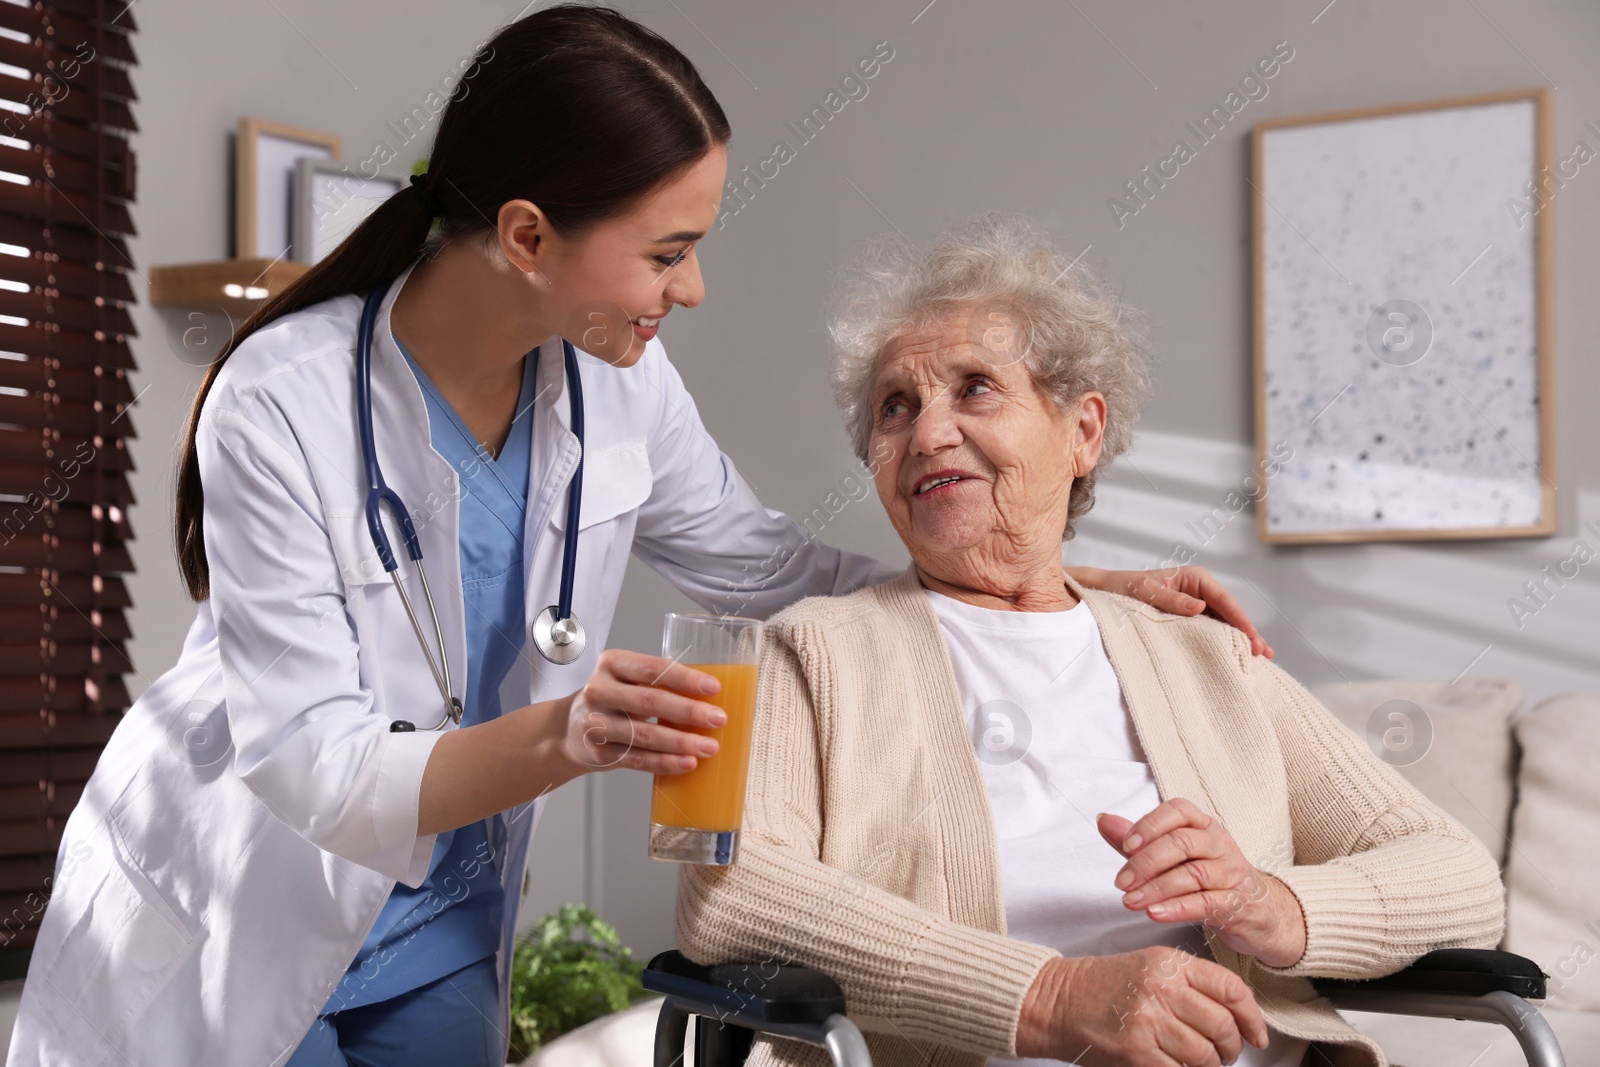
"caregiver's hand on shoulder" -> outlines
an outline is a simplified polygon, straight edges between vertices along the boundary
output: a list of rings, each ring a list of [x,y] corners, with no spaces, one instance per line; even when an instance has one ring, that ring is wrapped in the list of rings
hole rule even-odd
[[[610,648],[600,655],[595,671],[584,687],[568,699],[564,754],[583,770],[605,770],[621,767],[659,774],[680,774],[694,769],[700,756],[714,755],[718,747],[716,740],[678,727],[714,728],[725,724],[727,714],[715,705],[682,694],[713,695],[721,686],[715,677],[666,658]]]
[[[1153,947],[1133,952],[1101,957],[1054,958],[1047,963],[1025,997],[1017,1035],[1017,1051],[1021,1057],[1048,1057],[1096,1067],[1214,1067],[1235,1062],[1246,1041],[1260,1049],[1269,1041],[1265,1021],[1250,989],[1240,977],[1217,963],[1171,947]]]
[[[1251,865],[1222,823],[1182,797],[1166,801],[1136,822],[1105,812],[1096,817],[1101,836],[1128,859],[1114,881],[1124,893],[1124,905],[1162,923],[1202,923],[1214,930],[1229,947],[1273,967],[1292,967],[1304,954],[1307,936],[1303,913],[1293,892],[1276,877]]]
[[[1181,566],[1148,571],[1116,571],[1085,567],[1064,567],[1065,571],[1085,587],[1134,597],[1169,613],[1188,616],[1208,613],[1241,631],[1250,641],[1253,654],[1274,658],[1274,650],[1259,633],[1239,603],[1207,569],[1197,566]]]

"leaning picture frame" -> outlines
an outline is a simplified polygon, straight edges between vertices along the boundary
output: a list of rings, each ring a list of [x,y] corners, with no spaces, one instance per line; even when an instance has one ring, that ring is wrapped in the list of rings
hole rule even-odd
[[[1546,88],[1258,121],[1252,139],[1256,449],[1259,475],[1269,484],[1258,505],[1258,535],[1279,544],[1534,537],[1556,533],[1551,97]]]
[[[400,179],[382,175],[368,177],[351,172],[348,164],[305,156],[297,161],[293,190],[292,248],[294,260],[314,264],[324,258],[378,206],[404,186]]]
[[[298,160],[305,157],[329,160],[340,158],[341,148],[338,136],[257,118],[246,117],[239,120],[235,145],[235,198],[234,241],[236,258],[289,258],[292,247],[292,207],[294,171]]]

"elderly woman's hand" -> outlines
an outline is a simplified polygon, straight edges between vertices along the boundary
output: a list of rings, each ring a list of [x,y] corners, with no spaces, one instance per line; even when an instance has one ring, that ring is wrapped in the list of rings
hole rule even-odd
[[[1253,654],[1274,658],[1274,651],[1255,627],[1242,607],[1232,595],[1207,569],[1197,566],[1180,566],[1148,571],[1117,571],[1085,567],[1064,567],[1068,574],[1085,587],[1130,596],[1169,613],[1190,616],[1207,612],[1241,631],[1250,641]]]
[[[1189,1064],[1195,1067],[1235,1063],[1246,1043],[1265,1049],[1270,1036],[1263,1016],[1250,989],[1240,977],[1215,962],[1172,947],[1154,947],[1110,956],[1052,959],[1046,964],[1025,997],[1017,1032],[1017,1050],[1022,1057],[1058,1059],[1092,1067]]]
[[[1272,967],[1291,967],[1303,957],[1307,936],[1303,913],[1294,894],[1280,880],[1249,863],[1223,824],[1181,796],[1163,803],[1136,822],[1106,812],[1098,816],[1097,825],[1104,839],[1129,859],[1114,881],[1125,892],[1124,905],[1162,923],[1203,923],[1216,931],[1227,946]]]

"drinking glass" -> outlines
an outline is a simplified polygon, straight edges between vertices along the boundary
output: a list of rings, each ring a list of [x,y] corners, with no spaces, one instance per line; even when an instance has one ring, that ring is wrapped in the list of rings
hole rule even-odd
[[[649,854],[652,859],[713,865],[730,865],[736,856],[749,761],[762,629],[760,621],[732,616],[667,613],[664,624],[662,656],[719,678],[721,689],[715,695],[685,694],[723,708],[728,720],[721,728],[677,727],[687,731],[715,738],[720,746],[716,755],[698,757],[696,769],[679,775],[655,775],[652,799]]]

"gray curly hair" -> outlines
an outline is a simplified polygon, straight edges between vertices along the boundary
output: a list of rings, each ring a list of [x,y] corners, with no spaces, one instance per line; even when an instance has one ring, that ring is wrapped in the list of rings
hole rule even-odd
[[[1073,538],[1075,521],[1092,508],[1097,472],[1129,447],[1141,407],[1151,391],[1144,318],[1109,292],[1087,270],[1062,256],[1041,226],[1019,216],[991,212],[940,236],[925,254],[897,234],[884,235],[869,244],[841,274],[827,323],[832,345],[831,381],[858,459],[866,462],[872,427],[871,393],[881,352],[888,341],[907,332],[950,321],[959,314],[1000,312],[1019,330],[1024,361],[1037,385],[1068,412],[1085,392],[1098,391],[1106,398],[1107,414],[1102,451],[1095,469],[1075,480],[1070,493],[1064,540]]]

